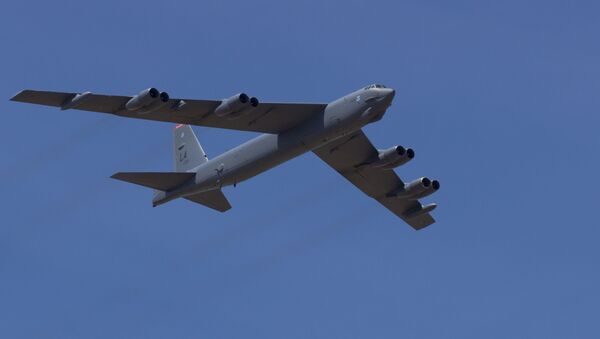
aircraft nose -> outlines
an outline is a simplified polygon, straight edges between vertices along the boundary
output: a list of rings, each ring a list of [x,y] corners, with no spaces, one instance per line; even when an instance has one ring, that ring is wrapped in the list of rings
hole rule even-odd
[[[395,95],[395,90],[390,88],[386,88],[382,90],[384,91],[384,94],[385,102],[389,105],[392,101]]]

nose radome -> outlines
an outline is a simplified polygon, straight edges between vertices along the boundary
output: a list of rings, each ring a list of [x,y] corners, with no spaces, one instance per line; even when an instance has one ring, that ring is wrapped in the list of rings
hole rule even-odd
[[[395,95],[395,90],[390,88],[387,88],[383,89],[385,97],[385,101],[390,105]]]
[[[395,94],[395,90],[390,88],[386,88],[385,90],[386,96],[389,96],[387,97],[393,98]]]

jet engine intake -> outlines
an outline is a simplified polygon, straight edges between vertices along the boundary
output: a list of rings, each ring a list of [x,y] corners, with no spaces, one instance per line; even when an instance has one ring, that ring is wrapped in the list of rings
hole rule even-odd
[[[249,98],[247,94],[243,93],[240,93],[233,96],[222,101],[220,105],[214,110],[215,114],[219,117],[226,117],[226,116],[231,118],[240,116],[247,111],[252,108],[258,106],[258,100],[255,98]]]
[[[396,146],[383,150],[379,150],[378,158],[380,159],[368,165],[373,168],[392,169],[408,162],[415,157],[415,153],[411,148],[406,149],[401,146]]]
[[[139,113],[142,114],[147,113],[158,110],[160,108],[164,106],[168,103],[169,99],[169,95],[165,92],[161,92],[159,96],[159,100],[155,100],[151,103],[150,104],[139,109]]]
[[[255,109],[259,104],[258,98],[252,97],[249,100],[249,106],[247,105],[240,110],[227,115],[228,120],[234,120],[248,114],[249,113]]]
[[[149,88],[142,91],[138,94],[133,97],[127,102],[125,106],[127,110],[132,111],[138,110],[142,108],[151,104],[158,99],[161,94],[156,88]],[[167,99],[168,101],[168,94]]]
[[[416,200],[428,196],[436,191],[440,188],[440,183],[436,180],[432,180],[426,177],[421,178],[417,179],[390,193],[389,196],[395,196],[400,198],[404,198],[412,200]]]

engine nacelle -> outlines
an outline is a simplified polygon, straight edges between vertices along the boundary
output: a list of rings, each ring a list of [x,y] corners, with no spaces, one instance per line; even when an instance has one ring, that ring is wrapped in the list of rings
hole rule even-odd
[[[257,98],[253,97],[252,96],[249,100],[249,107],[244,108],[239,111],[232,113],[226,117],[230,120],[234,120],[243,116],[246,115],[252,111],[258,106],[259,102]]]
[[[388,149],[380,150],[378,155],[379,159],[369,165],[370,167],[375,168],[392,169],[399,166],[404,164],[414,158],[415,152],[411,149],[406,149],[401,146],[395,146]]]
[[[214,110],[215,114],[219,117],[223,117],[227,116],[232,118],[240,116],[248,110],[258,105],[258,100],[255,98],[250,98],[244,93],[239,93],[227,99],[223,100],[219,106]]]
[[[398,189],[390,194],[388,195],[414,200],[419,199],[427,196],[433,193],[439,189],[440,185],[437,180],[433,180],[433,181],[426,177],[422,177],[404,185],[404,187]]]
[[[138,110],[144,107],[152,104],[153,102],[158,101],[159,97],[162,94],[155,88],[149,88],[142,91],[127,102],[125,106],[127,110],[133,111]],[[168,101],[168,94],[167,99]]]
[[[143,114],[151,112],[156,110],[166,105],[169,101],[169,97],[168,93],[164,92],[161,92],[158,98],[160,100],[155,100],[150,103],[150,104],[139,109],[139,114]]]

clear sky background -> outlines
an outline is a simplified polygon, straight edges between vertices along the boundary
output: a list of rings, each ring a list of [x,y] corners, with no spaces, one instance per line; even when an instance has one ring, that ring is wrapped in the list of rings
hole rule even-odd
[[[597,1],[188,1],[106,1],[4,1],[0,13],[0,112],[3,118],[0,127],[0,338],[600,338],[599,172],[600,168],[600,6]],[[407,181],[423,175],[439,179],[443,188],[426,202],[438,202],[437,223],[418,233],[355,188],[310,152],[225,192],[234,207],[225,215],[183,200],[151,209],[151,190],[108,179],[115,171],[172,171],[171,125],[9,102],[9,98],[23,88],[130,95],[153,85],[175,97],[219,99],[244,91],[265,101],[328,102],[375,81],[397,89],[395,101],[383,120],[364,129],[374,143],[381,149],[398,144],[416,149],[416,159],[396,171]],[[255,134],[195,127],[204,148],[213,156],[255,136]]]

